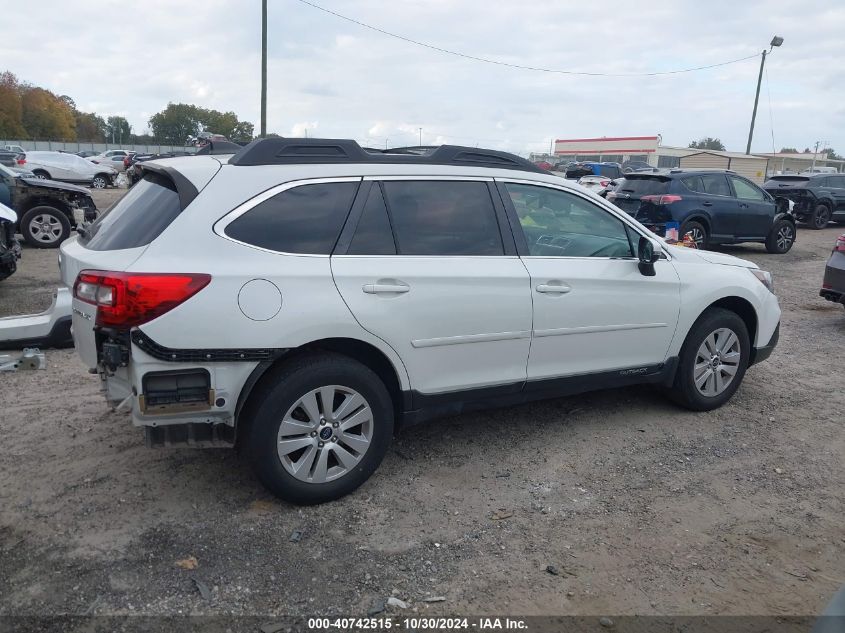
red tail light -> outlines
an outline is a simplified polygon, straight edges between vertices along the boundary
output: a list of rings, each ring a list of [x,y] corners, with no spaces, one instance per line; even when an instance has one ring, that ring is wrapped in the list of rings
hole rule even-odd
[[[205,287],[212,280],[209,274],[183,273],[134,273],[85,270],[79,274],[74,285],[74,296],[81,301],[97,306],[96,325],[126,329],[148,322],[164,314],[184,302]]]
[[[610,180],[601,180],[600,182],[600,186],[602,187],[606,187],[610,184]]]
[[[16,161],[18,165],[22,165],[26,164],[26,160],[24,159],[17,159],[17,161]]]
[[[671,194],[666,194],[664,195],[648,195],[640,197],[642,202],[649,202],[656,205],[666,205],[683,200],[682,196]]]
[[[845,234],[838,236],[834,248],[834,252],[845,253]]]

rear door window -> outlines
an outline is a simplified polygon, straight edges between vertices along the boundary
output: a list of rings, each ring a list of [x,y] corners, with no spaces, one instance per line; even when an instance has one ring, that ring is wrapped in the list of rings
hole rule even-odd
[[[148,171],[141,180],[130,189],[128,193],[89,226],[85,235],[80,235],[80,241],[86,248],[101,251],[128,249],[147,245],[160,235],[182,211],[179,197],[175,185],[168,177]]]
[[[504,255],[503,243],[487,183],[476,181],[385,181],[383,185],[399,254],[406,255],[477,256]]]
[[[327,255],[331,253],[346,219],[359,184],[355,181],[309,184],[294,187],[281,192],[251,208],[224,227],[225,235],[240,242],[273,251],[286,253]]]
[[[686,188],[693,192],[700,193],[705,193],[702,181],[700,176],[689,176],[681,179],[681,181]]]
[[[724,174],[706,174],[701,176],[701,179],[705,193],[713,195],[727,196],[731,197],[732,193],[728,184],[727,179]]]

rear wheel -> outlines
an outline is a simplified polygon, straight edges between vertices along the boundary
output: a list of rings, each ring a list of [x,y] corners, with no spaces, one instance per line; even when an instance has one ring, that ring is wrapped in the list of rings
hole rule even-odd
[[[300,504],[316,504],[336,499],[350,493],[367,480],[382,461],[392,437],[394,423],[392,402],[386,387],[375,373],[367,367],[345,356],[327,353],[298,359],[281,368],[264,383],[253,402],[247,446],[257,476],[272,493],[287,501]]]
[[[50,179],[50,174],[44,170],[38,169],[39,170],[34,170],[33,173],[37,179]]]
[[[796,229],[794,224],[790,221],[786,219],[781,219],[775,222],[766,238],[765,245],[767,252],[775,254],[783,254],[789,251],[794,243],[796,235]]]
[[[750,339],[744,322],[736,313],[720,308],[710,308],[701,315],[689,332],[682,348],[674,383],[669,395],[677,403],[692,410],[705,411],[720,407],[732,397],[741,382],[748,364],[750,352]]]
[[[37,248],[56,248],[70,235],[71,227],[68,217],[62,210],[51,206],[37,206],[26,212],[20,220],[20,230],[26,242],[30,245]]]
[[[109,183],[109,179],[107,175],[103,174],[96,174],[92,181],[92,187],[98,189],[102,189],[106,188]]]
[[[831,219],[831,209],[827,204],[821,203],[816,206],[811,214],[807,218],[807,222],[812,229],[817,230],[825,228]]]
[[[708,245],[708,234],[705,226],[699,222],[695,221],[684,222],[681,228],[679,238],[682,239],[689,232],[698,249],[706,249]]]

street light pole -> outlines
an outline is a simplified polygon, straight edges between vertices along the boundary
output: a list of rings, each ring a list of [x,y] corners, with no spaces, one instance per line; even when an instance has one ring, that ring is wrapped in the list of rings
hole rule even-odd
[[[756,89],[754,104],[749,132],[746,151],[746,155],[750,154],[755,122],[759,99],[761,84],[767,52],[764,48],[762,52],[761,61]],[[774,49],[772,48],[781,46],[783,42],[783,38],[779,36],[774,36],[770,44],[769,54]]]
[[[266,137],[267,130],[266,126],[267,92],[267,0],[262,0],[262,31],[261,35],[262,43],[261,72],[261,95],[260,118],[260,137]]]
[[[419,146],[422,147],[422,127],[419,128]]]

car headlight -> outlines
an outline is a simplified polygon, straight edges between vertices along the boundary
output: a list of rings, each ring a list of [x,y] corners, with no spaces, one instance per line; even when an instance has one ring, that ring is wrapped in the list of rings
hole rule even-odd
[[[754,276],[771,292],[774,294],[774,287],[772,274],[770,272],[758,269],[749,269]]]

